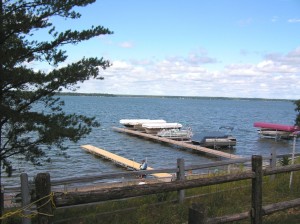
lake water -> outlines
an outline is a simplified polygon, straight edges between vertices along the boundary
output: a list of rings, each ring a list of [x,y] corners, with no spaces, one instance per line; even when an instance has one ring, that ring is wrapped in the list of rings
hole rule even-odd
[[[102,125],[98,128],[94,129],[90,135],[76,144],[70,144],[67,152],[68,158],[57,155],[54,151],[50,151],[52,162],[40,167],[34,167],[21,160],[17,161],[15,165],[16,170],[11,178],[4,177],[2,182],[6,185],[14,185],[19,183],[19,174],[26,171],[31,177],[40,172],[50,172],[52,178],[74,177],[98,174],[108,172],[124,171],[110,162],[87,153],[79,147],[83,144],[91,144],[132,160],[140,162],[143,158],[147,158],[149,166],[156,168],[175,167],[177,158],[184,158],[186,166],[207,163],[217,159],[211,158],[187,149],[184,149],[113,131],[112,126],[122,127],[119,123],[119,119],[135,119],[139,118],[156,119],[163,119],[169,122],[179,122],[185,127],[191,127],[193,132],[212,131],[218,131],[220,126],[230,126],[234,128],[230,133],[237,138],[237,146],[232,150],[226,152],[248,157],[254,154],[269,155],[272,149],[276,150],[278,154],[291,153],[292,149],[292,141],[276,141],[269,139],[260,139],[255,128],[253,127],[253,123],[258,121],[278,123],[292,125],[296,117],[295,106],[291,101],[284,101],[253,100],[192,98],[154,98],[132,97],[108,97],[86,96],[65,96],[61,97],[65,102],[65,111],[95,117]],[[295,149],[299,151],[299,143]]]

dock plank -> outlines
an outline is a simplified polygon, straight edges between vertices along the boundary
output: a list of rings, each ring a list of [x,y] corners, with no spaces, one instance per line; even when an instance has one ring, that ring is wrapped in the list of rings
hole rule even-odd
[[[217,150],[212,149],[196,145],[191,144],[183,141],[178,141],[162,137],[157,136],[150,134],[145,133],[138,131],[132,130],[125,128],[112,127],[114,128],[112,129],[119,132],[123,132],[139,136],[167,143],[191,149],[201,152],[219,157],[227,158],[231,159],[235,159],[242,158],[239,156]]]
[[[120,156],[105,150],[91,145],[82,145],[81,148],[90,153],[104,158],[114,162],[124,167],[131,168],[135,170],[140,170],[140,163],[138,163],[136,162]],[[172,178],[172,175],[168,173],[155,173],[151,175],[157,178]],[[153,170],[153,168],[151,167],[147,167],[147,170]]]

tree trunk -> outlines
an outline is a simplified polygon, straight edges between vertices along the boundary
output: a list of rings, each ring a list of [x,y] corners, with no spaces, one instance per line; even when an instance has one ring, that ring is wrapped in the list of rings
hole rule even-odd
[[[2,76],[3,64],[2,59],[3,57],[2,46],[4,34],[3,29],[3,5],[2,0],[0,0],[0,88],[0,107],[2,104]],[[4,194],[2,191],[2,184],[1,179],[2,171],[1,173],[2,163],[2,122],[3,116],[4,115],[0,114],[0,217],[3,215],[4,211]],[[2,223],[1,218],[0,220],[0,224]],[[1,110],[0,112],[1,114]]]
[[[2,163],[2,116],[3,118],[2,114],[1,114],[0,118],[0,218],[3,214],[4,206],[4,195],[2,191],[2,184],[1,179],[2,171],[1,173]],[[2,79],[1,81],[2,73],[2,59],[3,55],[2,50],[2,46],[0,45],[0,86],[1,86],[0,91],[0,105],[2,105]],[[3,33],[3,17],[2,0],[0,0],[0,44],[1,44],[2,43]],[[0,220],[0,224],[2,223],[1,218]],[[0,112],[1,113],[1,110]]]

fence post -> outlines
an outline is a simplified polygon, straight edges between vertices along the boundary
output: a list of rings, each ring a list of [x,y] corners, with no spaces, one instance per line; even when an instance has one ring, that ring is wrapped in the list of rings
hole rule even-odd
[[[178,170],[177,175],[177,180],[185,180],[185,174],[184,163],[184,159],[180,158],[178,158],[177,161],[177,166]],[[183,203],[185,195],[185,191],[183,190],[179,190],[178,193],[178,197],[179,203]]]
[[[272,149],[270,161],[270,165],[271,169],[272,169],[276,168],[277,157],[276,156],[276,151],[273,147]],[[273,180],[275,179],[275,174],[271,175],[270,179]]]
[[[25,173],[21,173],[20,177],[21,183],[21,196],[22,200],[21,204],[23,208],[24,207],[30,204],[30,193],[28,181],[28,175]],[[22,224],[31,224],[31,219],[26,217],[22,217]],[[30,211],[28,210],[24,210],[23,213],[25,216],[30,214]]]
[[[263,178],[262,171],[262,156],[257,155],[253,155],[252,158],[252,170],[255,174],[255,178],[252,179],[252,199],[251,218],[251,224],[262,224],[262,176]]]
[[[0,189],[0,217],[4,214],[4,186],[2,185]],[[2,220],[0,219],[0,224],[2,223]],[[1,170],[1,166],[0,168]],[[1,175],[1,171],[0,174]],[[0,178],[1,180],[1,177]]]
[[[191,207],[189,209],[188,220],[188,224],[205,224],[207,221],[207,212],[205,207],[204,204],[198,203],[193,203]]]
[[[51,191],[50,174],[48,173],[38,173],[35,180],[36,194],[37,205],[38,217],[38,223],[41,224],[52,224],[53,222],[53,211],[51,197]]]

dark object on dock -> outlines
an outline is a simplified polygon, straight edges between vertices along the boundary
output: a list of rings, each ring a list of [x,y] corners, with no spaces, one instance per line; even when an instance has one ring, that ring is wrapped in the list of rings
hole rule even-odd
[[[197,133],[192,137],[192,143],[195,145],[200,145],[204,147],[221,148],[230,148],[236,145],[236,138],[231,135],[225,134],[221,132],[216,132],[218,131],[215,132]]]

